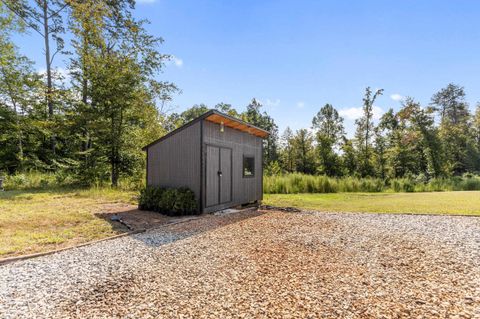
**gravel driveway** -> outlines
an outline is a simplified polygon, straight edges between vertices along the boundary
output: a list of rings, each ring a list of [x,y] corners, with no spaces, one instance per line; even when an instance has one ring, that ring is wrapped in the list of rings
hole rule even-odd
[[[0,318],[164,318],[227,318],[231,317],[254,318],[400,318],[480,318],[480,218],[467,217],[305,212],[304,213],[248,212],[220,216],[210,215],[196,220],[63,252],[57,254],[0,266]]]

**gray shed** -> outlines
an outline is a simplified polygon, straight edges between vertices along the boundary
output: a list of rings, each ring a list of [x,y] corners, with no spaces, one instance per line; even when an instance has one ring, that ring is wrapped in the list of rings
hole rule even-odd
[[[268,136],[269,132],[215,110],[211,110],[148,145],[143,148],[147,154],[147,186],[176,187],[187,187],[194,191],[201,211],[210,212],[248,203],[261,201],[263,196],[263,169],[262,165],[263,145],[263,139]]]

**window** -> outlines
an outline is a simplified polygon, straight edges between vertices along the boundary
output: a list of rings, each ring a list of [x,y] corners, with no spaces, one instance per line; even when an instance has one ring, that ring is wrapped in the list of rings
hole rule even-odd
[[[255,168],[255,164],[254,157],[252,156],[244,156],[243,159],[243,177],[254,177]]]

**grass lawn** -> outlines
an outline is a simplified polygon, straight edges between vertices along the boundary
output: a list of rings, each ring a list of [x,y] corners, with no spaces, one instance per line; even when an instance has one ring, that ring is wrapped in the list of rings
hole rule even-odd
[[[445,214],[480,215],[480,191],[460,191],[456,192],[409,193],[340,193],[318,194],[265,194],[263,203],[267,205],[278,206],[287,206],[315,210],[341,212],[365,212],[388,213],[411,213],[434,214]]]
[[[126,203],[135,203],[134,197],[135,193],[105,189],[92,189],[90,190],[59,190],[37,191],[18,191],[0,192],[0,258],[46,251],[89,241],[114,235],[124,230],[116,229],[107,221],[95,215],[101,211],[102,205],[119,202]]]

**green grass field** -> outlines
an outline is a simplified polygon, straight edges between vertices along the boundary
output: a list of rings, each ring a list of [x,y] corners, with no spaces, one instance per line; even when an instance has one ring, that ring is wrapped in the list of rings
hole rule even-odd
[[[480,215],[480,191],[460,191],[458,192],[441,192],[419,193],[341,193],[319,194],[265,194],[263,203],[267,205],[278,206],[287,206],[306,209],[325,211],[344,212],[364,212],[387,213],[444,214],[461,215]]]
[[[89,190],[60,190],[38,191],[16,191],[0,192],[0,258],[5,257],[46,251],[85,242],[110,236],[119,233],[109,222],[95,215],[101,211],[102,205],[119,202],[126,203],[134,203],[134,193],[107,189],[93,189]]]

